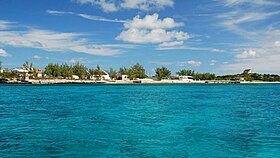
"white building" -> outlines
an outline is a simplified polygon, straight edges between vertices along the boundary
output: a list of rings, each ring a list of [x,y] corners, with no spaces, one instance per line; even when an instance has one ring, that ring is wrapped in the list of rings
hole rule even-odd
[[[28,70],[27,70],[20,68],[15,68],[17,69],[13,69],[12,72],[18,74],[16,75],[20,76],[28,75]]]
[[[106,71],[102,71],[102,74],[100,76],[100,80],[111,80],[110,76],[109,75]],[[97,75],[93,75],[89,77],[91,78],[89,79],[95,80],[99,80],[99,76]]]
[[[246,69],[242,72],[245,74],[252,74],[253,73],[252,69]]]
[[[128,75],[126,73],[122,72],[123,73],[118,73],[117,78],[119,80],[129,80]]]

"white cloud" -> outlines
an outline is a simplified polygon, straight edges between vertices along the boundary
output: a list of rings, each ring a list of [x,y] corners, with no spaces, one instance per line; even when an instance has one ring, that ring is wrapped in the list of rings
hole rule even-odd
[[[240,54],[236,55],[236,58],[239,59],[250,59],[258,57],[257,56],[257,52],[251,49],[247,50],[246,50]]]
[[[142,19],[138,16],[134,17],[132,21],[128,21],[124,24],[124,28],[125,26],[126,30],[121,32],[119,36],[116,37],[117,40],[121,40],[126,42],[137,43],[158,43],[162,46],[173,45],[182,45],[184,41],[192,37],[186,32],[174,30],[166,30],[181,26],[184,24],[175,22],[172,18],[166,18],[162,20],[158,18],[159,16],[158,14],[154,14],[152,15],[147,15]]]
[[[84,63],[88,60],[84,58],[73,58],[71,59],[66,61],[66,62],[75,63]]]
[[[226,51],[225,50],[214,48],[210,51],[215,52],[221,53]]]
[[[41,60],[43,58],[37,55],[34,56],[32,58],[36,60]]]
[[[186,63],[192,66],[201,66],[202,64],[203,63],[199,61],[189,60],[191,61],[187,61]]]
[[[232,12],[222,16],[223,17],[227,19],[223,24],[226,26],[230,26],[239,24],[244,23],[256,21],[267,19],[267,18],[280,13],[279,11],[275,12],[271,12],[267,13],[255,12],[246,13],[242,15],[241,14],[240,12]]]
[[[76,0],[78,3],[83,4],[87,4],[96,5],[100,7],[104,12],[114,12],[123,9],[133,9],[144,10],[146,11],[154,9],[158,10],[163,9],[166,7],[172,7],[174,4],[174,0],[119,0],[121,1],[113,0]]]
[[[150,15],[146,15],[142,20],[141,17],[139,15],[134,17],[132,21],[128,21],[124,24],[125,28],[130,29],[132,28],[137,29],[171,29],[177,27],[183,26],[185,24],[176,22],[175,23],[174,19],[168,17],[161,20],[160,18],[159,20],[159,15],[155,13],[156,14]]]
[[[48,57],[43,57],[36,55],[31,58],[35,60],[40,60],[44,59],[48,60],[50,58]]]
[[[0,31],[0,44],[5,45],[16,47],[25,47],[42,49],[48,51],[64,52],[69,51],[89,54],[93,55],[97,55],[106,56],[120,54],[121,50],[117,49],[113,49],[102,45],[96,44],[92,44],[89,40],[82,37],[83,34],[58,32],[47,30],[31,29],[23,31],[16,31],[12,30],[6,31]]]
[[[274,1],[268,0],[225,0],[221,2],[226,6],[230,6],[229,7],[237,5],[247,4],[245,3],[252,5],[252,4],[255,5],[278,5],[280,4]]]
[[[209,65],[211,66],[215,66],[218,61],[216,60],[211,60]]]
[[[5,30],[10,28],[12,23],[8,21],[6,21],[0,20],[0,30]]]
[[[228,64],[223,66],[223,70],[235,72],[241,72],[245,69],[250,68],[254,70],[254,72],[261,73],[280,73],[280,67],[279,63],[280,59],[280,55],[274,54],[276,55],[267,56],[264,58],[256,58],[252,60],[243,61],[231,64]]]
[[[280,47],[274,42],[279,41],[280,41],[280,30],[276,29],[268,29],[270,30],[265,31],[265,33],[262,32],[258,33],[258,35],[254,37],[258,42],[254,44],[254,49],[248,49],[245,51],[237,55],[236,56],[237,61],[235,63],[229,64],[223,67],[224,70],[241,71],[245,68],[251,68],[255,70],[255,72],[264,73],[280,73],[280,67],[279,63],[280,59]],[[246,49],[246,48],[242,48],[242,49]]]
[[[0,48],[0,57],[6,57],[10,56],[5,50]]]
[[[154,9],[152,8],[159,9],[163,9],[165,7],[172,7],[174,5],[174,1],[172,0],[132,0],[123,0],[122,4],[121,2],[121,7],[123,8],[132,9],[149,10]]]
[[[110,0],[77,0],[78,3],[85,4],[97,5],[101,7],[104,12],[114,12],[118,10],[117,5],[116,7],[115,3]]]
[[[110,19],[94,15],[84,14],[77,13],[71,12],[60,11],[52,10],[48,10],[46,11],[48,14],[55,15],[72,15],[80,17],[86,19],[95,21],[110,22],[122,23],[126,22],[126,20],[112,19]]]
[[[280,47],[280,41],[275,41],[274,45],[275,43],[275,46]]]
[[[169,32],[163,29],[146,30],[133,29],[129,29],[129,30],[121,32],[121,34],[115,39],[120,40],[122,40],[127,42],[138,43],[159,43],[175,41],[180,41],[189,39],[190,37],[187,33],[180,31],[181,32],[175,31],[171,31]]]
[[[169,47],[182,46],[184,43],[184,41],[176,41],[172,42],[165,42],[159,45],[159,47]]]

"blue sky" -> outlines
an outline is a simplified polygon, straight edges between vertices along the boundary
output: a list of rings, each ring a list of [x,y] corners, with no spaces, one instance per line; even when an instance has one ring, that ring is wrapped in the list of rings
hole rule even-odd
[[[175,72],[181,69],[191,69],[201,72],[211,72],[219,74],[237,73],[241,72],[246,68],[250,68],[259,73],[280,73],[280,2],[276,0],[198,0],[194,1],[188,0],[62,0],[58,1],[52,0],[37,1],[33,0],[24,1],[20,0],[0,0],[0,59],[5,67],[12,68],[20,66],[26,61],[30,61],[37,67],[43,68],[49,63],[70,63],[80,62],[91,68],[99,64],[104,69],[124,67],[128,67],[137,62],[145,67],[149,75],[153,75],[153,68],[161,66],[165,66]]]

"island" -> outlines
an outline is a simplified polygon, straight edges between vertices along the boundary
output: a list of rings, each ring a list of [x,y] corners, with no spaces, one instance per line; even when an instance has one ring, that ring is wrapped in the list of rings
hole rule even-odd
[[[20,67],[11,69],[7,68],[2,68],[2,64],[0,61],[0,83],[5,84],[189,84],[193,83],[198,84],[239,84],[246,83],[244,84],[253,83],[280,83],[280,76],[275,74],[261,74],[253,72],[251,69],[246,69],[240,74],[217,75],[213,73],[199,73],[192,70],[183,69],[175,73],[177,75],[170,75],[172,74],[170,70],[164,66],[155,68],[155,75],[151,76],[147,76],[145,68],[141,64],[137,63],[128,68],[120,67],[118,71],[111,67],[109,70],[103,70],[98,64],[96,68],[87,68],[85,65],[78,63],[72,65],[66,64],[55,64],[51,63],[46,66],[44,70],[34,67],[32,63],[26,62]]]

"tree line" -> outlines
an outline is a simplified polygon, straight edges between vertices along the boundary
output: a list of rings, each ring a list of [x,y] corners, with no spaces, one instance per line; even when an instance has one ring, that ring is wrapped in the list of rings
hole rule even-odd
[[[88,68],[84,65],[80,63],[77,63],[70,65],[66,63],[62,64],[57,64],[49,63],[45,68],[44,74],[49,78],[58,78],[71,79],[75,75],[82,79],[89,79],[93,77],[99,81],[104,73],[100,66],[98,65],[94,68]],[[192,76],[196,80],[240,80],[242,79],[248,81],[252,81],[256,80],[261,81],[270,81],[268,82],[276,81],[280,81],[280,76],[278,75],[269,74],[247,73],[244,72],[240,74],[229,75],[217,76],[213,73],[202,73],[196,72],[193,70],[183,69],[175,73],[179,76]],[[126,74],[129,79],[147,78],[146,71],[144,67],[141,64],[137,63],[128,68],[124,67],[120,67],[119,70],[116,70],[111,67],[110,69],[106,71],[112,79],[117,79],[118,74]],[[158,80],[166,79],[170,79],[172,74],[170,70],[166,67],[162,66],[163,67],[158,67],[154,69],[156,74],[150,78]],[[37,73],[33,66],[33,63],[25,62],[22,66],[23,69],[27,70],[30,75],[36,76]],[[5,72],[1,74],[0,78],[16,78],[16,74]],[[0,71],[2,68],[2,63],[0,60]]]

